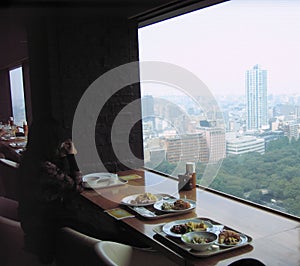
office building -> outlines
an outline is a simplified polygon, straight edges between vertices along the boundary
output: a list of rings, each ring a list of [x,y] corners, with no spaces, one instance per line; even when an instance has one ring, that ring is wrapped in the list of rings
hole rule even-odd
[[[292,122],[290,123],[286,123],[284,127],[284,132],[285,136],[287,136],[290,140],[293,139],[298,140],[299,138],[299,124],[297,124]]]
[[[264,154],[265,150],[265,143],[264,139],[253,137],[255,136],[242,136],[244,137],[232,138],[227,140],[226,143],[226,153],[229,155],[239,155],[251,152],[257,152],[261,154]]]
[[[225,130],[222,128],[218,128],[211,127],[207,128],[201,128],[205,130],[206,140],[207,145],[209,154],[209,161],[212,162],[217,162],[225,158],[226,156],[226,147],[225,134]]]
[[[196,161],[204,162],[208,162],[209,155],[208,153],[208,149],[205,137],[205,132],[200,133],[190,134],[185,134],[179,137],[169,138],[166,139],[166,147],[167,151],[166,158],[168,162],[172,163],[176,163],[181,161],[188,162],[186,161],[198,162]]]

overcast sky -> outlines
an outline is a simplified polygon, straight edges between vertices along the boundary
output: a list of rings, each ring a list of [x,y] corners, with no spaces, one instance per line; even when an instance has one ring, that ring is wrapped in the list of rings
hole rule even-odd
[[[245,72],[256,64],[260,64],[262,68],[268,70],[268,94],[296,93],[300,94],[300,0],[234,0],[196,11],[139,29],[139,52],[140,60],[154,60],[170,62],[182,66],[197,75],[210,89],[215,95],[234,94],[245,95]]]

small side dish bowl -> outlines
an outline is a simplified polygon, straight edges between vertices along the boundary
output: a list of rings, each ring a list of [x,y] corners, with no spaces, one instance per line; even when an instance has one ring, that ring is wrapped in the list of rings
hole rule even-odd
[[[200,231],[196,232],[189,232],[181,236],[181,239],[183,243],[189,247],[194,250],[200,251],[204,251],[208,249],[210,246],[214,244],[217,239],[218,238],[216,234],[212,232]]]

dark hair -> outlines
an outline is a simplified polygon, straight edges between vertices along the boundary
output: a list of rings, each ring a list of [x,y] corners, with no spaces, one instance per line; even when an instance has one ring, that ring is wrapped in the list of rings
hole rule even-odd
[[[28,140],[25,152],[23,153],[18,171],[19,182],[18,183],[18,193],[20,208],[22,209],[23,201],[35,201],[35,194],[38,190],[39,174],[41,164],[46,161],[50,161],[55,163],[58,157],[58,149],[60,144],[64,138],[64,130],[60,123],[52,117],[45,117],[45,118],[33,121],[29,128],[28,136]]]
[[[28,141],[26,149],[26,153],[28,153],[36,158],[42,160],[40,161],[49,160],[51,161],[56,157],[59,146],[65,139],[65,132],[61,124],[55,119],[51,117],[47,117],[33,122],[29,129]]]

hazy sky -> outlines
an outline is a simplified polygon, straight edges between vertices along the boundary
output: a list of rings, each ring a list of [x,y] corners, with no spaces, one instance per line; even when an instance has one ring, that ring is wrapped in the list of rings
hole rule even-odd
[[[245,72],[256,64],[260,64],[262,68],[268,70],[268,94],[293,93],[300,93],[300,0],[234,0],[193,12],[139,29],[139,55],[141,61],[148,60],[164,61],[177,64],[189,70],[198,76],[211,90],[215,94],[245,94]]]

